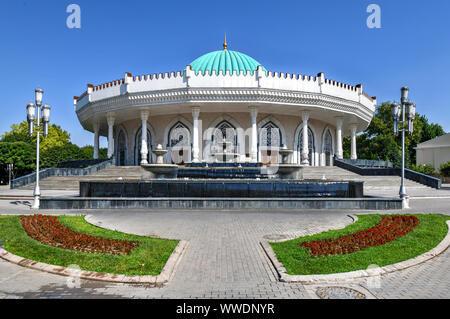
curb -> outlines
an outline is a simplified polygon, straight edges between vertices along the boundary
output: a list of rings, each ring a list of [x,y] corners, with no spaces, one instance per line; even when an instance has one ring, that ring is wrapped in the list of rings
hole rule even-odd
[[[283,265],[277,258],[268,241],[260,242],[263,249],[275,268],[281,282],[310,284],[323,283],[339,282],[347,280],[367,277],[378,276],[390,273],[408,268],[422,263],[429,260],[445,251],[450,245],[450,221],[446,221],[448,228],[448,232],[446,236],[436,247],[425,253],[414,258],[394,264],[386,266],[364,270],[353,271],[349,272],[332,274],[318,275],[289,275]]]
[[[13,254],[0,247],[0,258],[12,263],[35,270],[42,271],[58,275],[74,277],[91,280],[110,282],[123,283],[146,284],[159,285],[168,283],[173,277],[176,268],[189,242],[181,240],[176,247],[169,258],[160,274],[156,276],[150,275],[127,275],[104,273],[85,271],[47,264],[27,259]]]

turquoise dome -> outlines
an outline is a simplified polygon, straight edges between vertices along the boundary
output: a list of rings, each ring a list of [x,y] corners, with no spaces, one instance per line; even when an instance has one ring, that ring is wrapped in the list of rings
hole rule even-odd
[[[200,57],[193,61],[190,65],[193,71],[197,74],[200,72],[204,75],[208,69],[210,75],[215,70],[217,74],[220,71],[233,73],[235,71],[239,74],[243,70],[245,75],[249,70],[252,74],[257,68],[261,64],[251,57],[245,54],[236,51],[226,50],[221,50],[208,53]],[[263,66],[263,70],[266,71],[266,70]]]

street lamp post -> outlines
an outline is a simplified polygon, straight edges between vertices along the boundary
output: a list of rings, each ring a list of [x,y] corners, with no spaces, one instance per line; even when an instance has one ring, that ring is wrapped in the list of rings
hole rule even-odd
[[[42,110],[43,132],[43,136],[47,138],[48,132],[48,126],[50,119],[50,106],[46,105],[42,106],[42,99],[44,91],[39,88],[35,90],[35,101],[36,105],[31,102],[27,106],[27,118],[29,126],[29,134],[31,137],[35,130],[36,133],[37,140],[36,147],[36,182],[34,192],[34,202],[32,206],[33,209],[39,209],[40,205],[40,196],[41,196],[39,184],[39,177],[40,135],[41,131],[40,118],[40,114]],[[36,123],[34,122],[36,117]]]
[[[402,157],[401,180],[401,184],[400,188],[399,195],[402,200],[403,208],[409,208],[408,201],[408,195],[407,195],[404,181],[405,171],[405,132],[408,131],[411,135],[413,132],[413,124],[415,117],[415,112],[416,106],[413,102],[408,99],[409,88],[404,86],[401,90],[401,106],[399,103],[395,102],[391,104],[391,111],[394,124],[394,134],[397,135],[401,130],[402,136]]]

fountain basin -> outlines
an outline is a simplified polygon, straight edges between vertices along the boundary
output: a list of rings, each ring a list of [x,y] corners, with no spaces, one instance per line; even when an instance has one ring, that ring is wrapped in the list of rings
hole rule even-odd
[[[287,179],[298,180],[302,180],[303,178],[303,165],[293,164],[278,164],[276,165],[268,165],[264,168],[263,166],[262,171],[266,169],[269,176],[273,176],[283,180]]]
[[[80,197],[93,198],[109,197],[114,198],[223,198],[231,199],[236,198],[363,198],[363,181],[312,181],[262,180],[211,180],[207,179],[189,180],[170,180],[160,179],[145,181],[80,181]]]
[[[142,171],[142,180],[163,179],[173,179],[177,178],[178,172],[178,165],[174,164],[143,164],[141,165]]]

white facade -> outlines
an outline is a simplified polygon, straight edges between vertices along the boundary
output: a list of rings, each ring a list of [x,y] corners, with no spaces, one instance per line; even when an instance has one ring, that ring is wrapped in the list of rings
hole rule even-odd
[[[436,138],[417,145],[416,150],[416,165],[422,165],[429,164],[433,165],[436,170],[439,171],[441,164],[446,163],[450,161],[450,133],[441,136]]]
[[[167,161],[181,164],[189,162],[212,162],[218,147],[217,142],[221,139],[231,142],[232,152],[237,153],[236,161],[272,163],[278,161],[277,149],[284,145],[295,151],[290,162],[308,165],[319,166],[332,165],[334,156],[342,158],[342,137],[352,136],[352,158],[356,158],[356,133],[366,129],[375,113],[376,100],[363,92],[362,85],[352,86],[329,80],[321,72],[315,77],[264,71],[261,66],[254,72],[199,74],[194,73],[188,65],[184,71],[152,75],[136,76],[126,73],[123,79],[96,86],[88,85],[87,91],[74,99],[75,109],[80,122],[85,129],[94,133],[95,156],[98,156],[98,136],[108,136],[108,156],[116,155],[117,165],[135,165],[156,160],[150,151],[159,144],[168,149]]]

